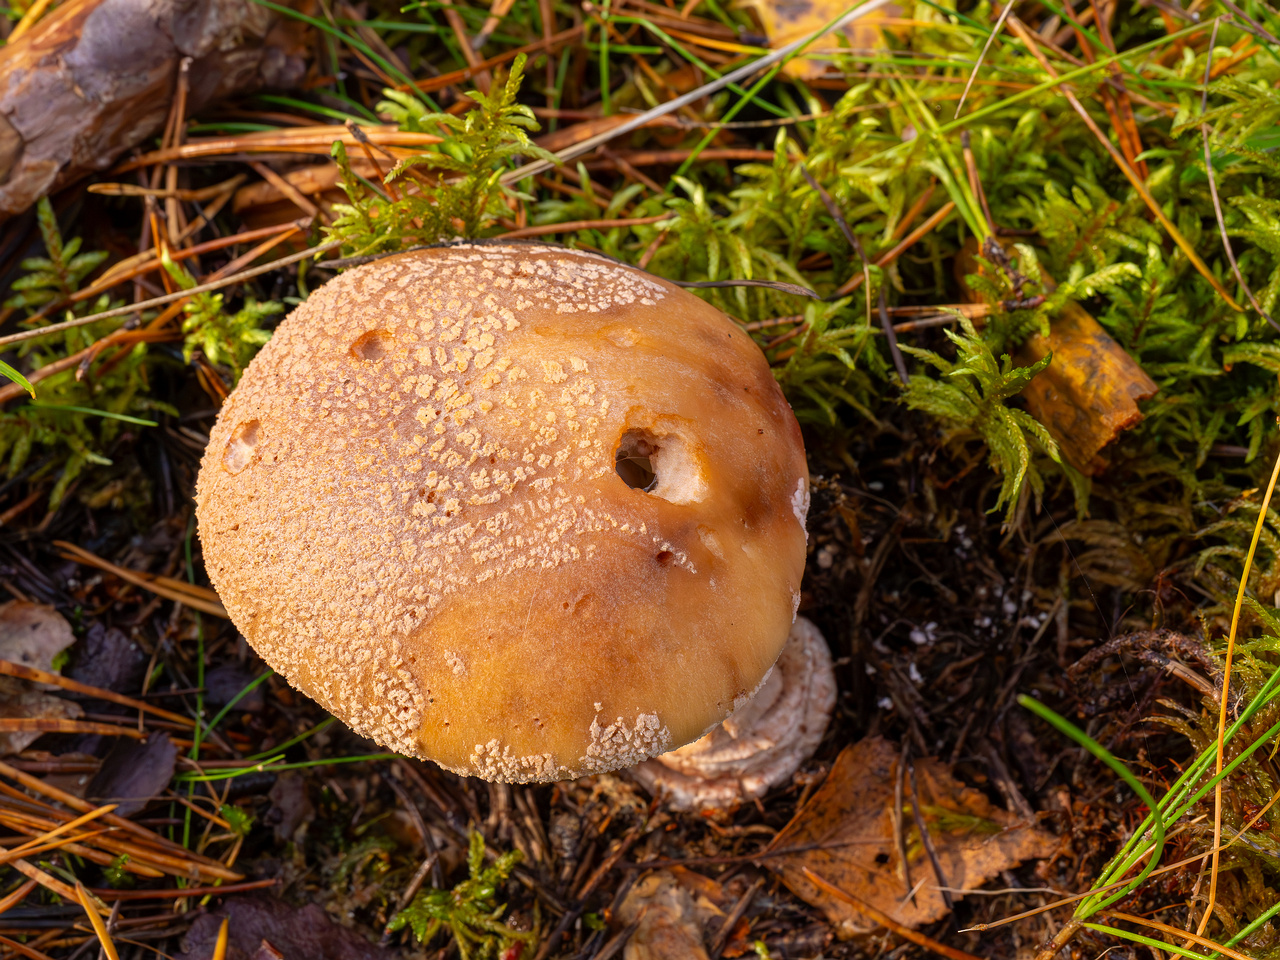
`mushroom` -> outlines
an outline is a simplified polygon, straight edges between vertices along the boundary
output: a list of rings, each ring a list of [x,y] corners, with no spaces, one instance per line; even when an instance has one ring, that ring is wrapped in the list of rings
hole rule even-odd
[[[629,772],[652,793],[662,795],[670,807],[683,810],[730,810],[747,801],[763,796],[769,789],[788,780],[815,751],[824,734],[836,699],[836,683],[830,652],[819,629],[805,617],[797,617],[783,651],[765,682],[751,700],[701,739],[640,764]]]
[[[270,666],[363,736],[462,774],[518,782],[564,779],[626,767],[696,739],[747,701],[779,655],[795,617],[804,563],[808,475],[799,428],[760,351],[740,328],[718,310],[672,284],[602,256],[546,245],[472,242],[393,255],[350,270],[318,289],[283,322],[222,407],[197,482],[197,514],[206,567],[235,625]]]

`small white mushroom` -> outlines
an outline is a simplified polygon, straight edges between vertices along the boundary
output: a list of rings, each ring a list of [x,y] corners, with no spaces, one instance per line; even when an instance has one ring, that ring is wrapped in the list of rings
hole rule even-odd
[[[797,617],[779,660],[754,695],[728,718],[697,741],[638,765],[630,771],[650,792],[663,794],[671,808],[686,810],[730,809],[757,797],[787,780],[814,753],[824,734],[835,701],[836,685],[831,656],[825,640],[815,625],[804,617]]]

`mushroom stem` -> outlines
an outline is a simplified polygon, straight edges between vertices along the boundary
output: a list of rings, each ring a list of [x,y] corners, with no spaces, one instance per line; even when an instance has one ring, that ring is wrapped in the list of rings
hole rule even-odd
[[[768,790],[788,780],[815,751],[824,734],[835,702],[836,688],[832,659],[824,637],[810,620],[798,616],[778,661],[751,699],[700,739],[631,768],[632,775],[653,794],[662,794],[671,808],[682,810],[731,809],[765,794]]]

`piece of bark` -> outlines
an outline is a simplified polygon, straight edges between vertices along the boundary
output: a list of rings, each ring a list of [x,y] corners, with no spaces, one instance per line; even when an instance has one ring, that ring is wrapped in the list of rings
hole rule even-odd
[[[1098,475],[1109,465],[1103,451],[1119,434],[1144,419],[1137,402],[1152,397],[1159,389],[1136,361],[1119,345],[1083,307],[1069,302],[1051,321],[1049,335],[1032,334],[1013,355],[1019,366],[1030,366],[1052,353],[1051,363],[1029,383],[1022,393],[1028,411],[1049,430],[1068,463],[1087,476]],[[970,240],[957,258],[955,271],[960,285],[973,302],[979,301],[965,282],[965,276],[982,272],[976,260],[976,242]],[[1052,292],[1057,284],[1040,268],[1046,292]],[[1004,244],[1012,253],[1012,243]]]
[[[17,42],[0,49],[0,220],[19,214],[44,196],[87,174],[108,168],[121,154],[159,132],[166,121],[181,60],[191,57],[188,115],[223,97],[264,87],[295,86],[305,74],[304,50],[298,22],[277,16],[252,0],[68,0]]]

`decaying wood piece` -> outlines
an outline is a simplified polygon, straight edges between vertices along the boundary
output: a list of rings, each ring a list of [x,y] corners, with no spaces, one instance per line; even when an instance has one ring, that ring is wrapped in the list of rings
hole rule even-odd
[[[191,57],[188,113],[226,96],[266,86],[287,88],[300,82],[305,70],[298,25],[249,0],[69,0],[18,41],[0,50],[0,220],[21,213],[41,197],[87,174],[110,166],[121,154],[159,131],[167,118],[180,62]]]
[[[1152,397],[1159,389],[1141,367],[1084,308],[1073,302],[1066,305],[1052,320],[1048,335],[1034,334],[1016,351],[1014,358],[1018,365],[1032,365],[1051,353],[1054,357],[1046,369],[1032,379],[1022,394],[1028,411],[1048,429],[1068,463],[1090,477],[1104,471],[1108,462],[1102,450],[1122,432],[1144,419],[1137,402]],[[970,242],[956,259],[956,274],[962,288],[976,301],[964,280],[967,275],[982,272],[975,258],[976,245]],[[1057,285],[1041,268],[1041,275],[1047,292],[1052,292]]]

